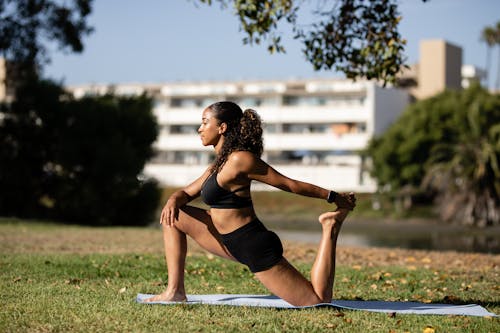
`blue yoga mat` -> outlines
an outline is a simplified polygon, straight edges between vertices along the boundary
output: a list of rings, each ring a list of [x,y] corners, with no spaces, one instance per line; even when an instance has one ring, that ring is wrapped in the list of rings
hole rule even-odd
[[[299,307],[291,305],[285,301],[275,296],[257,295],[220,294],[200,295],[187,295],[187,302],[144,302],[144,300],[155,295],[143,294],[138,294],[136,299],[138,303],[145,304],[162,304],[166,305],[179,304],[197,304],[220,305],[243,306],[268,307],[272,308],[295,309],[330,306],[331,307],[352,310],[362,310],[376,312],[410,314],[447,315],[488,316],[496,316],[496,314],[489,312],[481,306],[474,304],[463,305],[443,304],[432,304],[413,302],[370,301],[333,300],[331,303],[325,303],[312,306]]]

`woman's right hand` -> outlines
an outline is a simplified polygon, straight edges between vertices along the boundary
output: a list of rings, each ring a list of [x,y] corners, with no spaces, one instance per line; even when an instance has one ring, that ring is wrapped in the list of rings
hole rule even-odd
[[[163,208],[161,213],[160,224],[162,224],[169,227],[173,226],[175,221],[178,217],[179,211],[179,209],[174,198],[170,198],[167,202]]]
[[[342,208],[353,210],[356,205],[356,198],[353,192],[349,192],[351,193],[338,193],[335,199],[335,203],[339,209]]]

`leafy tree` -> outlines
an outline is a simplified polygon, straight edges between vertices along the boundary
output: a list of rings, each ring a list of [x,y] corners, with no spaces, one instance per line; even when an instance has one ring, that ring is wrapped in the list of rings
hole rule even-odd
[[[210,5],[214,2],[219,2],[224,9],[232,4],[235,14],[239,19],[241,29],[246,35],[242,41],[246,44],[260,44],[263,39],[268,41],[268,52],[285,52],[279,29],[279,24],[285,21],[291,25],[294,35],[302,44],[305,57],[313,66],[315,70],[329,70],[333,69],[343,72],[349,78],[353,79],[361,77],[380,80],[384,82],[395,82],[397,75],[405,64],[403,53],[406,42],[399,34],[398,25],[401,19],[396,0],[352,0],[322,1],[314,13],[319,22],[307,25],[299,24],[299,8],[303,1],[291,0],[198,0]]]
[[[500,118],[498,114],[500,110],[500,99],[488,101],[476,101],[471,104],[465,119],[462,119],[462,129],[455,143],[440,143],[433,148],[432,155],[428,162],[429,168],[422,184],[437,191],[439,204],[442,217],[446,220],[457,220],[469,225],[477,225],[482,227],[500,223]]]
[[[462,223],[482,225],[500,224],[498,213],[500,209],[500,171],[498,163],[500,159],[500,96],[490,94],[476,85],[462,92],[448,91],[409,106],[398,120],[381,136],[372,140],[367,150],[373,161],[372,174],[377,180],[381,189],[386,189],[394,193],[410,188],[415,191],[424,190],[430,196],[436,196],[440,205],[440,212],[444,219]]]
[[[44,166],[47,161],[53,160],[54,144],[57,140],[58,132],[57,128],[64,122],[62,117],[64,106],[59,100],[63,93],[61,88],[54,84],[44,82],[39,84],[36,80],[17,89],[16,99],[10,104],[1,104],[0,139],[0,215],[14,215],[24,217],[28,216],[32,217],[40,215],[40,205],[39,200],[43,198],[45,178]]]
[[[152,155],[152,144],[157,136],[157,125],[151,110],[151,100],[146,96],[130,98],[110,96],[91,97],[75,100],[58,85],[48,81],[34,81],[19,88],[13,103],[3,105],[4,118],[0,125],[0,205],[0,214],[30,217],[42,217],[89,224],[141,225],[150,222],[157,206],[159,197],[156,182],[138,177],[145,163]]]
[[[48,60],[47,43],[57,43],[61,49],[80,53],[83,49],[82,37],[92,32],[86,21],[87,16],[91,13],[92,0],[70,0],[66,1],[46,0],[0,0],[0,53],[6,60],[17,64],[24,69],[32,69]]]
[[[56,43],[61,49],[80,53],[83,49],[83,37],[93,32],[86,20],[92,9],[92,0],[0,0],[0,55],[7,60],[7,85],[14,88],[15,97],[11,103],[2,105],[0,118],[0,214],[30,217],[45,217],[67,221],[94,224],[144,224],[150,222],[158,201],[158,191],[155,181],[138,178],[146,160],[152,155],[151,145],[157,135],[156,123],[151,113],[151,102],[149,98],[90,97],[75,101],[57,84],[47,81],[39,81],[40,73],[45,63],[49,61],[48,45]]]

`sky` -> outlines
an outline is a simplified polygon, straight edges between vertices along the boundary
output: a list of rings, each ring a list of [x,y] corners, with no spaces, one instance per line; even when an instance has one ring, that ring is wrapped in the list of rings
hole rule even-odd
[[[303,56],[300,43],[292,38],[286,26],[279,29],[284,32],[284,44],[287,54],[268,54],[265,45],[248,46],[242,43],[244,35],[239,29],[239,24],[231,9],[221,10],[217,3],[211,6],[200,4],[193,0],[94,0],[93,12],[87,21],[96,30],[84,39],[85,50],[79,54],[64,53],[54,48],[50,52],[51,63],[44,68],[44,75],[68,85],[99,83],[117,84],[122,83],[148,83],[194,81],[211,81],[339,77],[343,75],[330,71],[316,72]],[[494,26],[500,19],[500,0],[430,0],[426,2],[419,0],[399,0],[401,16],[400,33],[407,41],[405,53],[409,65],[418,62],[419,42],[425,39],[443,39],[463,48],[463,63],[486,68],[486,45],[480,41],[481,32],[485,26]],[[304,6],[301,10],[304,22],[312,19],[311,8]],[[492,55],[493,73],[490,77],[496,76],[496,62],[498,55],[497,50]],[[324,0],[303,1],[315,4]]]

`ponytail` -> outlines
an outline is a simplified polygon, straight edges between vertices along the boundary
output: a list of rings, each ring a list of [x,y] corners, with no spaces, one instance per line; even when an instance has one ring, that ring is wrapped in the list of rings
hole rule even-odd
[[[239,139],[242,150],[250,151],[259,157],[262,155],[263,149],[263,141],[262,137],[263,131],[262,126],[262,122],[260,117],[255,110],[247,109],[243,112],[243,116],[240,120],[240,132]]]

